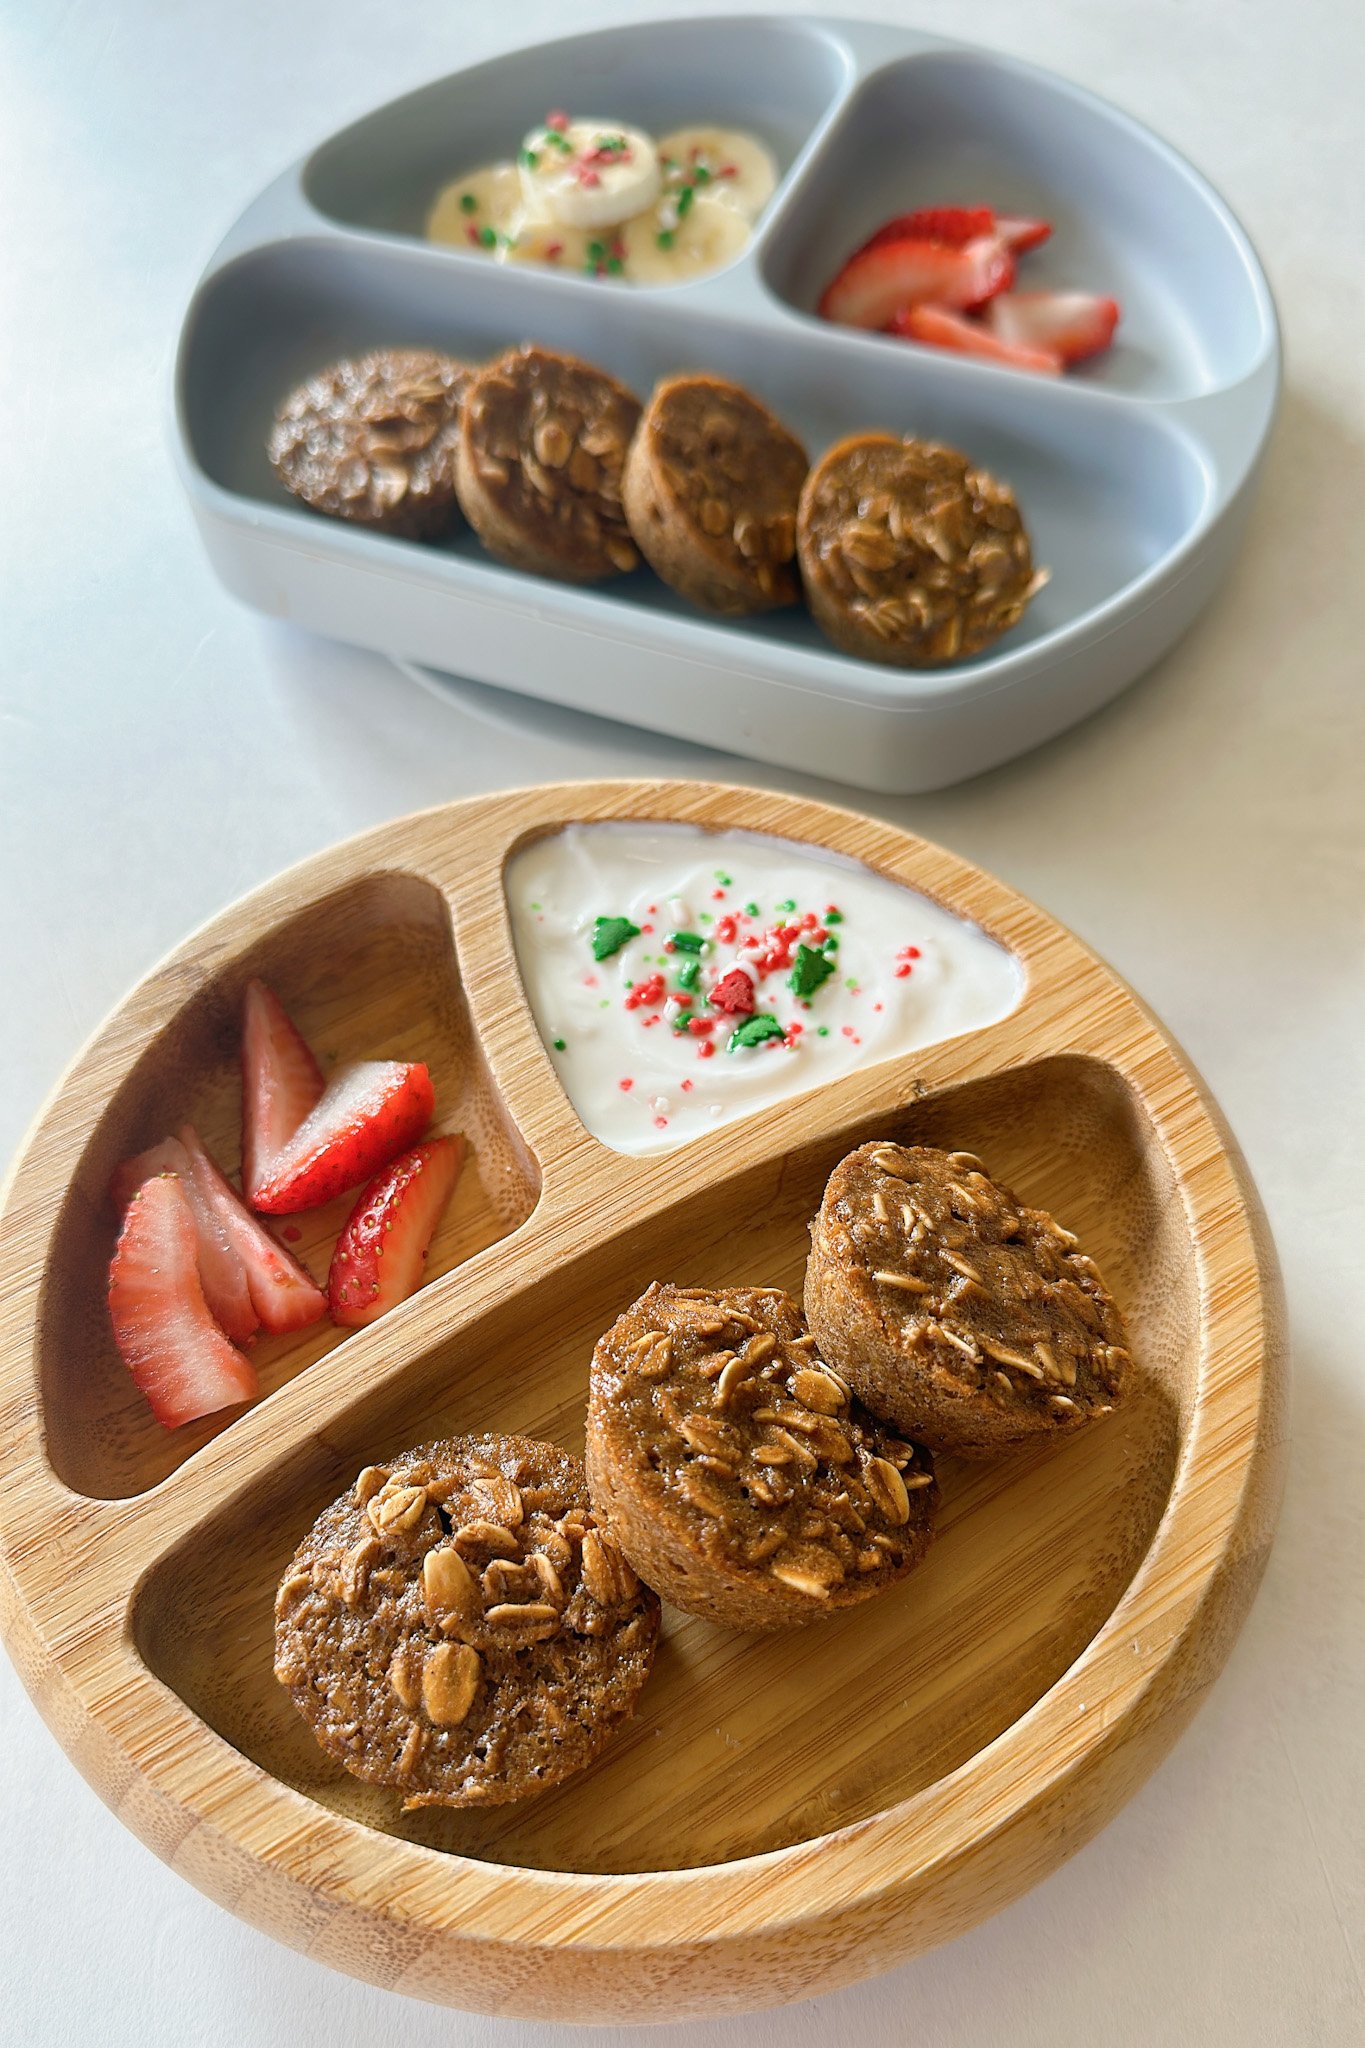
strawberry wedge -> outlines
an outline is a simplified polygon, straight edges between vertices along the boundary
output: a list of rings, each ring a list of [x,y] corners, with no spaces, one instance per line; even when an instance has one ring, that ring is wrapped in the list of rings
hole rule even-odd
[[[132,1197],[109,1271],[108,1301],[117,1349],[159,1423],[170,1428],[254,1398],[260,1389],[254,1369],[212,1317],[198,1276],[198,1237],[194,1215],[184,1184],[176,1174],[163,1174],[146,1181]]]
[[[261,980],[251,980],[244,991],[242,1041],[243,1116],[242,1121],[242,1183],[248,1203],[258,1208],[257,1194],[269,1179],[271,1166],[321,1098],[325,1082],[313,1054],[272,990]]]
[[[910,306],[931,302],[937,306],[964,307],[979,305],[1010,286],[1014,276],[1014,257],[1002,241],[988,234],[959,247],[924,239],[906,238],[872,244],[851,258],[822,296],[817,309],[822,316],[837,323],[872,330],[885,329],[897,313]]]
[[[1075,290],[1007,292],[991,302],[985,317],[992,333],[1011,346],[1054,351],[1066,363],[1078,362],[1110,347],[1121,313],[1115,299]]]
[[[349,1328],[374,1321],[417,1289],[433,1233],[459,1177],[467,1148],[463,1136],[436,1138],[397,1159],[367,1185],[338,1240],[329,1273],[329,1299],[333,1321]]]
[[[904,239],[927,241],[954,247],[962,247],[979,238],[1000,232],[991,208],[946,205],[919,208],[888,220],[861,247],[865,249]]]
[[[1061,355],[1054,351],[1012,344],[1003,340],[981,322],[937,306],[910,306],[892,322],[892,331],[924,344],[966,353],[1018,369],[1049,375],[1060,375],[1063,366]]]
[[[238,1259],[256,1318],[271,1333],[290,1332],[319,1321],[327,1311],[326,1296],[300,1264],[247,1208],[206,1151],[192,1126],[183,1126],[177,1136],[189,1163],[191,1197],[210,1212]]]
[[[262,1319],[253,1301],[245,1269],[222,1218],[202,1186],[184,1141],[169,1137],[143,1153],[121,1163],[111,1183],[111,1197],[122,1216],[141,1187],[156,1176],[168,1173],[176,1175],[190,1209],[196,1233],[198,1278],[208,1310],[234,1344],[249,1342]]]
[[[1039,246],[1050,238],[1053,229],[1050,222],[1024,217],[995,215],[993,231],[1017,254],[1022,254]]]
[[[434,1108],[434,1090],[425,1064],[375,1061],[359,1063],[336,1073],[315,1107],[271,1162],[263,1180],[251,1191],[252,1206],[264,1214],[284,1214],[321,1205],[371,1176],[414,1142],[428,1124]]]

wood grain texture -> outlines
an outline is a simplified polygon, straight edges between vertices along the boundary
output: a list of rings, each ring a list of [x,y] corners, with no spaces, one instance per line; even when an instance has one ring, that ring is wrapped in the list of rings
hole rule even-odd
[[[525,2016],[637,2021],[752,2009],[833,1987],[947,1939],[1016,1896],[1096,1832],[1169,1747],[1226,1657],[1264,1566],[1282,1482],[1283,1340],[1274,1258],[1237,1153],[1179,1053],[1119,979],[1037,908],[946,852],[848,812],[755,791],[688,784],[580,784],[507,793],[403,819],[308,862],[212,922],[136,988],[73,1066],[39,1119],[10,1178],[0,1225],[0,1528],[4,1637],[48,1723],[103,1798],[175,1868],[249,1921],[340,1969],[434,2000]],[[1128,1411],[1074,1441],[989,1466],[945,1466],[942,1532],[926,1566],[890,1595],[790,1638],[744,1638],[673,1614],[637,1721],[584,1777],[520,1809],[413,1816],[332,1768],[270,1675],[273,1584],[301,1532],[365,1461],[448,1429],[526,1429],[579,1449],[592,1340],[648,1280],[799,1285],[808,1222],[830,1168],[850,1145],[881,1134],[965,1147],[1084,1237],[1129,1318],[1140,1383]],[[1021,958],[1028,980],[1019,1010],[985,1031],[863,1070],[660,1159],[623,1159],[588,1137],[561,1093],[515,975],[501,878],[510,851],[571,818],[666,818],[776,832],[861,858],[977,920]],[[470,1130],[477,1164],[437,1243],[428,1286],[370,1330],[274,1341],[261,1355],[266,1398],[244,1413],[166,1436],[148,1421],[103,1328],[103,1273],[115,1227],[103,1193],[117,1158],[188,1114],[225,1161],[236,1157],[236,1011],[243,979],[265,972],[326,1055],[428,1056],[437,1081],[439,1126]],[[320,1211],[300,1248],[316,1260],[339,1219]]]

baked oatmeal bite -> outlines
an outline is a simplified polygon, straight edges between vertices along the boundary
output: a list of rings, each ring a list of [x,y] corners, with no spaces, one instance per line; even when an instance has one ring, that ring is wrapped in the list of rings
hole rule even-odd
[[[586,1458],[593,1505],[642,1578],[679,1609],[734,1628],[764,1630],[807,1623],[871,1597],[909,1573],[928,1548],[938,1496],[931,1461],[920,1448],[876,1424],[819,1356],[798,1305],[782,1290],[685,1288],[655,1283],[616,1321],[596,1346],[591,1372]]]
[[[275,1670],[322,1749],[356,1777],[400,1792],[404,1809],[510,1803],[555,1785],[590,1762],[632,1712],[651,1668],[660,1607],[591,1512],[582,1463],[552,1445],[515,1435],[435,1441],[361,1472],[354,1486],[320,1515],[284,1574],[277,1598]]]
[[[802,493],[798,523],[798,555],[809,609],[822,631],[841,651],[873,661],[908,667],[929,667],[978,654],[1017,622],[1044,576],[1035,574],[1029,538],[1011,491],[952,448],[906,436],[872,432],[853,435],[832,446],[811,470]]]
[[[402,537],[434,538],[459,520],[455,476],[461,401],[471,373],[467,364],[428,350],[384,349],[325,367],[285,399],[278,411],[267,445],[270,461],[283,485],[314,510]]]
[[[510,351],[474,375],[463,410],[458,463],[458,495],[467,520],[491,554],[513,567],[564,581],[594,582],[632,570],[640,563],[622,509],[622,473],[628,445],[640,415],[638,400],[611,376],[580,360],[529,345]]]
[[[1095,1267],[1073,1236],[1044,1211],[1026,1206],[970,1153],[874,1141],[852,1152],[833,1170],[814,1224],[805,1283],[805,1313],[822,1349],[871,1411],[940,1452],[981,1458],[1070,1433],[1111,1412],[1123,1397],[1130,1358],[1123,1317]]]
[[[736,384],[695,373],[666,379],[655,388],[630,448],[624,474],[623,499],[631,532],[642,553],[664,582],[701,607],[724,615],[742,615],[796,603],[801,593],[795,562],[797,508],[808,464],[804,448],[760,402]]]

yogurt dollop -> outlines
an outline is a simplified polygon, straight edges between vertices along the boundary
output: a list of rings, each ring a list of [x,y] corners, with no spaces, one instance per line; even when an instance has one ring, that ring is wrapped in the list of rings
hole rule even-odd
[[[666,1151],[776,1100],[821,1086],[858,1067],[993,1024],[1016,1007],[1024,984],[1018,962],[977,927],[859,863],[770,836],[663,824],[570,825],[521,851],[509,865],[506,887],[519,969],[536,1022],[566,1093],[589,1132],[619,1153],[639,1155]]]

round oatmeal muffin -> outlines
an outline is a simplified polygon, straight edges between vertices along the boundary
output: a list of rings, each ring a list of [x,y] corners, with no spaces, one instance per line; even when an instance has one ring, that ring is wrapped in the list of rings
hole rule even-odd
[[[699,374],[672,377],[657,385],[630,448],[624,474],[623,501],[633,539],[661,579],[700,607],[728,616],[758,612],[798,602],[801,590],[795,566],[796,516],[808,460],[802,446],[756,398],[726,380]]]
[[[428,350],[385,349],[326,367],[293,392],[280,406],[267,444],[270,461],[284,486],[314,510],[403,537],[424,539],[436,536],[458,521],[455,472],[462,395],[471,375],[470,366]]]
[[[820,1345],[869,1408],[938,1451],[983,1458],[1070,1431],[1112,1411],[1122,1397],[1129,1357],[1123,1319],[1092,1261],[1046,1212],[1025,1206],[971,1154],[884,1142],[864,1144],[835,1167],[814,1223],[805,1284],[805,1310]]]
[[[277,1594],[275,1670],[321,1747],[356,1777],[400,1791],[405,1808],[509,1803],[553,1786],[591,1761],[633,1709],[652,1665],[660,1607],[591,1513],[582,1463],[549,1444],[512,1435],[435,1441],[361,1472],[354,1486],[320,1516],[292,1559]]]
[[[831,447],[811,470],[800,498],[798,552],[808,605],[820,629],[841,651],[873,661],[909,667],[929,667],[978,654],[1017,622],[1045,576],[1034,572],[1029,539],[1012,492],[950,447],[875,431],[848,437]]]
[[[641,409],[633,395],[608,374],[574,358],[527,345],[504,355],[475,374],[463,409],[457,473],[459,499],[469,523],[492,554],[514,567],[561,580],[593,582],[635,569],[640,561],[627,527],[621,501],[623,464]]]
[[[739,1289],[716,1292],[655,1284],[618,1319],[596,1346],[591,1372],[586,1461],[593,1504],[639,1573],[668,1601],[686,1611],[738,1629],[763,1630],[809,1622],[880,1592],[910,1571],[928,1548],[938,1496],[929,1457],[874,1422],[817,1354],[798,1305],[781,1290]]]

